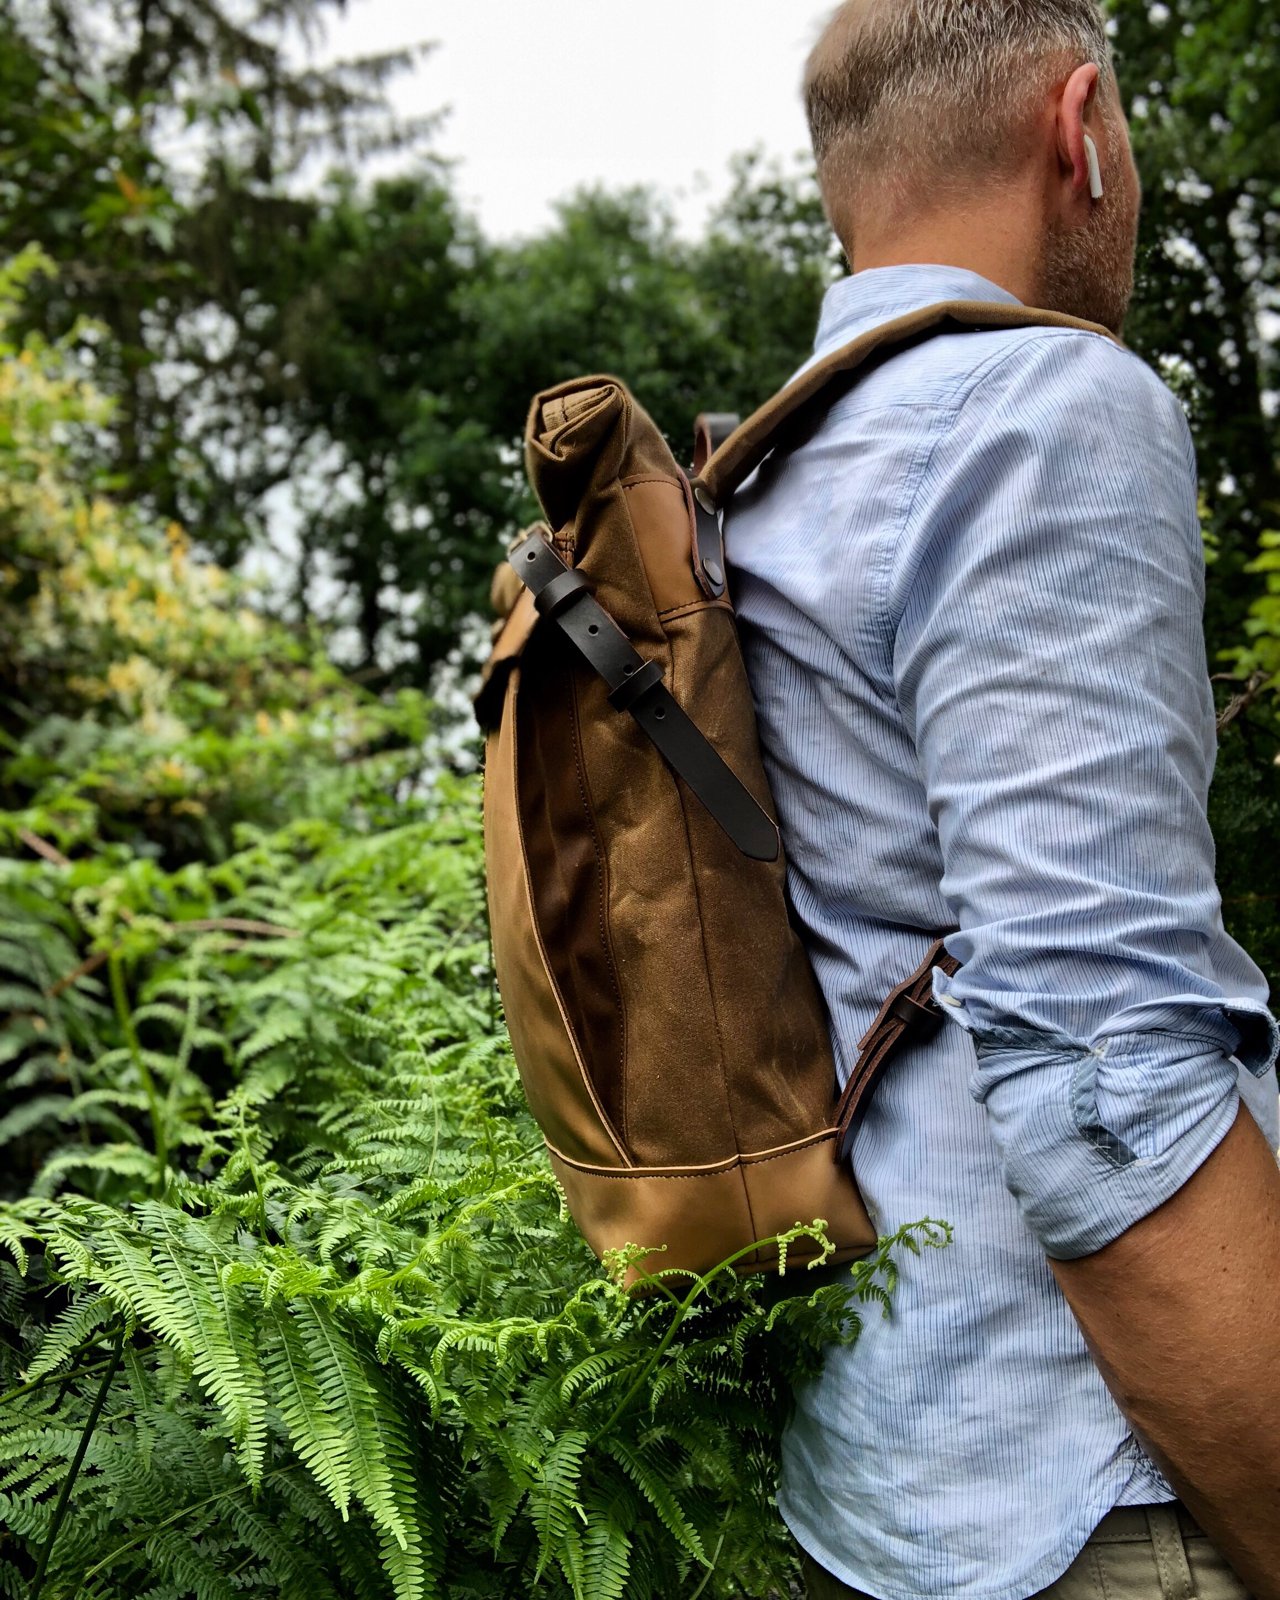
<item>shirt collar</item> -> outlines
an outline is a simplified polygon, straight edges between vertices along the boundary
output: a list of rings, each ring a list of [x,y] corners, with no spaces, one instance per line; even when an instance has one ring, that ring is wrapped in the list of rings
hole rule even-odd
[[[815,353],[823,354],[852,340],[865,330],[935,302],[953,299],[972,299],[1021,304],[1015,295],[978,273],[955,265],[931,263],[909,263],[862,270],[833,284],[825,293],[815,343]]]

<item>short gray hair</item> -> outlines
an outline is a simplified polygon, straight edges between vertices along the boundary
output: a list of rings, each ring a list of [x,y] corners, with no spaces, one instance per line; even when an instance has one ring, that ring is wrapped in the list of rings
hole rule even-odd
[[[1090,61],[1100,67],[1099,110],[1113,116],[1119,104],[1105,19],[1094,0],[848,0],[832,17],[808,60],[804,85],[806,110],[827,211],[844,241],[864,191],[873,190],[879,201],[903,207],[981,176],[1008,172],[1019,134],[1038,97],[1056,78]]]

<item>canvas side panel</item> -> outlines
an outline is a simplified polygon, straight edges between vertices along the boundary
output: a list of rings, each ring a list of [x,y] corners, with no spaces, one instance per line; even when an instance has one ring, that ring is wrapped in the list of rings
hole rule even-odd
[[[516,1060],[531,1110],[548,1138],[576,1159],[609,1166],[626,1165],[625,1157],[590,1086],[570,1028],[534,914],[525,841],[525,822],[519,805],[517,732],[522,673],[519,668],[511,672],[499,727],[488,739],[484,791],[484,828],[489,906],[496,971]]]

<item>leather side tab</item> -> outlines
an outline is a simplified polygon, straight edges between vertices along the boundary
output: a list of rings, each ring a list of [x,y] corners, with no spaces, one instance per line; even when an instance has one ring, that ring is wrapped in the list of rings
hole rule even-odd
[[[935,967],[952,976],[961,964],[947,952],[941,937],[932,944],[924,960],[912,974],[889,993],[869,1029],[860,1041],[858,1059],[837,1105],[835,1159],[842,1162],[848,1157],[856,1130],[891,1059],[903,1043],[930,1036],[943,1022],[943,1014],[932,997],[932,975]]]
[[[539,619],[533,595],[521,586],[518,597],[498,633],[491,653],[482,670],[481,685],[473,700],[477,721],[483,730],[488,731],[497,726],[505,694],[508,675],[517,663]],[[508,563],[503,563],[513,582],[518,582]]]

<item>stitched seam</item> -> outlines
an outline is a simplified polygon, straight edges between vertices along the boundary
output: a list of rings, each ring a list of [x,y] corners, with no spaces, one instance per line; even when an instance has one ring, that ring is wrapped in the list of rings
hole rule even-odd
[[[828,1142],[836,1136],[838,1129],[831,1124],[814,1135],[763,1151],[742,1152],[719,1161],[689,1166],[675,1172],[675,1176],[705,1176],[729,1171],[738,1164],[759,1164],[791,1155]],[[615,1171],[613,1167],[604,1167],[569,1156],[544,1135],[544,1143],[552,1156],[587,1173],[596,1172],[607,1175]],[[638,1166],[632,1161],[627,1168],[651,1175],[661,1175],[668,1170],[660,1165]]]
[[[922,488],[929,477],[937,450],[953,433],[960,416],[972,395],[988,374],[1022,346],[1016,344],[1012,348],[994,352],[967,373],[960,387],[943,401],[935,403],[939,424],[927,442],[912,491],[899,525],[899,539],[885,544],[881,577],[886,586],[891,571],[893,553],[900,545],[912,521]],[[885,641],[889,646],[891,655],[902,612],[893,616],[885,605]],[[903,585],[904,596],[912,585]],[[978,330],[1006,332],[1011,330]]]
[[[658,612],[659,619],[663,621],[671,620],[703,610],[718,609],[733,611],[732,604],[724,599],[702,599],[695,601],[682,603],[676,606]]]
[[[715,1167],[703,1172],[681,1173],[668,1173],[648,1171],[642,1168],[616,1171],[596,1168],[572,1161],[556,1152],[558,1158],[578,1172],[589,1176],[612,1181],[695,1181],[730,1175],[747,1167],[755,1167],[786,1158],[823,1142],[829,1142],[833,1135],[829,1133],[771,1155],[758,1157],[741,1156],[729,1164]]]
[[[1110,1591],[1107,1583],[1099,1546],[1091,1543],[1089,1547],[1094,1580],[1097,1592],[1102,1596],[1102,1600],[1110,1600]]]
[[[946,403],[938,403],[938,413],[945,421],[931,440],[927,458],[914,485],[910,502],[900,525],[900,532],[904,535],[911,523],[920,494],[930,474],[937,449],[952,436],[963,412],[985,382],[1003,366],[1032,349],[1037,340],[1024,338],[991,354],[965,376],[962,384]],[[1082,330],[1034,326],[1026,329],[978,329],[982,332],[1049,334],[1096,339],[1102,337]],[[902,619],[900,612],[890,620],[890,637],[895,636]],[[910,592],[912,583],[902,585],[904,596]]]
[[[660,474],[639,474],[619,480],[621,487],[625,490],[636,486],[648,484],[664,484],[680,489],[681,487],[679,480],[671,476]]]

